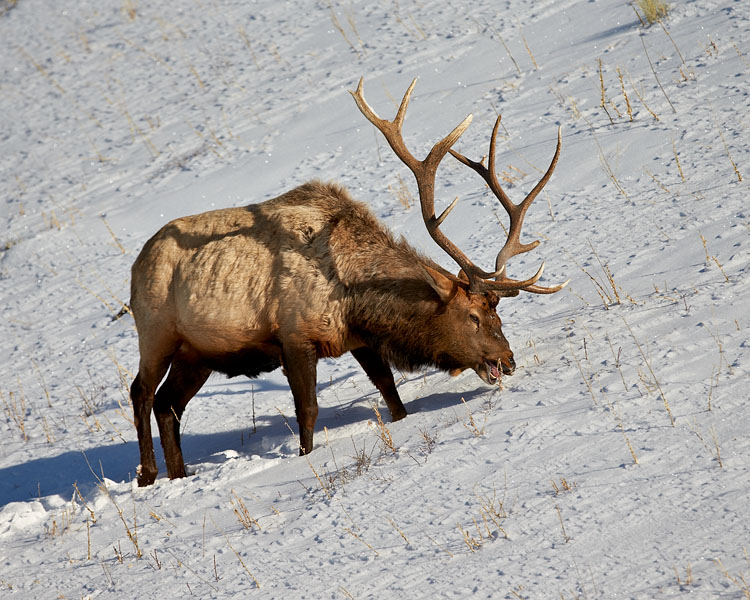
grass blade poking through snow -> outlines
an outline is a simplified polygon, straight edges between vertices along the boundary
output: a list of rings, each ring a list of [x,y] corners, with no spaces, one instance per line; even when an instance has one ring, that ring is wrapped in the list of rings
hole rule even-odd
[[[662,399],[671,424],[674,428],[675,424],[675,420],[671,411],[670,406],[659,381],[654,372],[648,359],[645,354],[632,329],[624,317],[621,317],[631,335],[658,389]]]

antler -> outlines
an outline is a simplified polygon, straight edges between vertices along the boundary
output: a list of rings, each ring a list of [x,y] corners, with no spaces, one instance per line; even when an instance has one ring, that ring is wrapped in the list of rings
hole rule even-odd
[[[521,203],[515,205],[503,190],[498,181],[495,169],[495,152],[496,138],[501,119],[499,115],[492,132],[489,150],[488,166],[486,167],[480,162],[476,162],[453,150],[449,150],[454,157],[477,172],[485,181],[508,213],[510,218],[510,227],[506,242],[497,256],[496,263],[495,281],[482,281],[482,288],[501,291],[521,290],[539,294],[548,294],[557,292],[567,285],[569,281],[550,287],[535,285],[541,276],[544,268],[544,261],[535,275],[526,280],[513,280],[506,276],[505,269],[507,260],[513,256],[531,251],[539,245],[538,240],[525,244],[520,242],[520,234],[526,212],[531,204],[550,178],[558,160],[561,148],[561,129],[558,127],[558,139],[554,156],[546,172],[542,178]]]
[[[412,91],[417,81],[416,77],[405,93],[394,121],[388,121],[379,117],[369,105],[363,96],[363,78],[361,78],[356,91],[351,93],[360,111],[384,136],[398,158],[407,165],[414,175],[417,182],[423,219],[431,237],[460,267],[468,277],[471,289],[478,292],[485,280],[499,276],[501,272],[487,272],[478,267],[440,230],[440,226],[457,203],[458,197],[443,211],[439,217],[435,217],[434,198],[434,188],[436,172],[439,164],[451,147],[469,126],[474,115],[468,115],[451,133],[434,145],[424,160],[417,160],[406,147],[401,132],[406,111]]]
[[[434,145],[424,160],[417,160],[406,147],[402,135],[402,128],[410,97],[417,80],[414,79],[404,95],[394,120],[390,121],[380,118],[365,100],[363,92],[363,78],[361,78],[356,91],[351,93],[360,111],[384,136],[399,159],[406,164],[413,173],[417,182],[423,219],[431,237],[459,266],[468,279],[470,292],[481,293],[492,290],[514,296],[520,290],[543,294],[553,293],[563,288],[568,282],[556,286],[546,287],[535,285],[542,275],[544,263],[532,278],[525,280],[513,280],[504,275],[507,258],[534,249],[540,243],[520,244],[519,237],[525,213],[531,203],[550,178],[560,153],[561,139],[559,130],[557,148],[551,164],[544,176],[520,205],[513,204],[498,183],[494,167],[496,134],[500,123],[499,116],[492,133],[489,158],[489,171],[483,164],[472,161],[450,148],[470,125],[473,115],[468,115],[451,133]],[[458,202],[458,197],[436,218],[434,201],[436,169],[448,151],[460,161],[475,170],[483,177],[510,215],[511,225],[507,240],[497,257],[495,272],[487,272],[476,265],[440,230],[440,226]]]

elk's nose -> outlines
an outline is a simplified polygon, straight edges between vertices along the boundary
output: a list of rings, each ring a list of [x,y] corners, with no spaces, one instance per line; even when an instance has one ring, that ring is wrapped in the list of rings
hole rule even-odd
[[[502,364],[503,372],[506,375],[512,375],[515,370],[516,366],[515,362],[512,356],[507,359],[507,364],[505,363]]]

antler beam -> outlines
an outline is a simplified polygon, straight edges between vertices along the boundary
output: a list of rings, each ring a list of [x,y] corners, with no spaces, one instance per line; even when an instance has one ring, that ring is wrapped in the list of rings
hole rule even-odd
[[[557,285],[548,287],[535,285],[541,276],[544,266],[544,261],[535,275],[526,280],[515,280],[508,278],[505,269],[507,260],[513,256],[531,251],[539,245],[539,240],[524,244],[520,242],[520,235],[525,215],[529,207],[551,177],[558,160],[561,149],[561,128],[558,128],[558,136],[556,149],[550,165],[541,179],[521,203],[516,204],[512,202],[500,185],[496,175],[495,160],[496,137],[501,121],[501,116],[498,116],[492,131],[490,143],[487,168],[480,162],[473,161],[456,151],[450,150],[452,156],[478,173],[484,180],[510,216],[510,227],[506,241],[496,258],[496,277],[494,282],[484,282],[487,287],[501,291],[517,289],[540,294],[549,294],[559,291],[568,284],[569,280]]]
[[[518,206],[510,200],[500,186],[495,173],[495,141],[500,122],[498,117],[491,136],[488,167],[467,158],[451,148],[468,127],[473,117],[469,115],[443,139],[436,143],[423,161],[415,158],[405,145],[402,134],[402,129],[408,104],[417,79],[413,80],[403,96],[395,118],[391,121],[380,118],[365,100],[362,77],[355,92],[350,92],[363,115],[383,134],[396,155],[413,173],[417,182],[423,219],[429,233],[435,242],[457,263],[468,279],[470,292],[483,293],[492,290],[512,296],[520,290],[543,294],[553,293],[563,288],[568,282],[556,286],[546,287],[536,285],[543,272],[544,262],[533,277],[525,280],[512,280],[505,275],[506,262],[512,256],[530,251],[538,245],[538,241],[523,245],[519,239],[524,216],[531,203],[550,178],[558,159],[561,146],[561,135],[559,129],[557,148],[551,164],[544,176],[525,199]],[[457,198],[439,216],[435,216],[434,200],[436,171],[441,161],[448,152],[482,176],[510,216],[511,225],[507,240],[497,256],[494,272],[487,272],[476,265],[440,230],[440,226],[457,203]]]
[[[363,115],[383,134],[396,155],[413,173],[417,182],[423,219],[429,233],[433,239],[459,266],[467,275],[471,281],[494,277],[495,273],[486,272],[475,265],[440,229],[441,224],[456,205],[456,201],[443,211],[439,217],[435,216],[434,200],[436,171],[441,161],[453,145],[468,127],[474,115],[469,115],[443,139],[434,145],[424,160],[417,160],[406,147],[402,134],[402,127],[407,107],[417,79],[414,79],[404,95],[394,120],[390,121],[380,118],[369,105],[364,97],[362,77],[355,92],[350,92]]]

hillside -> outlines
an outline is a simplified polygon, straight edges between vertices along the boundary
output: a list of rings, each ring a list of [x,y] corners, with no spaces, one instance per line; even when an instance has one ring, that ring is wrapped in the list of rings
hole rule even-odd
[[[675,1],[666,20],[647,27],[625,1],[343,2],[180,0],[173,2],[20,0],[0,3],[0,425],[0,596],[12,598],[370,598],[700,598],[750,598],[750,384],[750,221],[747,180],[750,175],[750,3],[730,0]],[[511,276],[528,277],[545,260],[544,285],[572,279],[564,292],[503,299],[498,308],[519,369],[499,387],[487,387],[471,371],[454,378],[437,371],[395,374],[409,417],[393,425],[375,388],[350,356],[319,362],[317,447],[308,459],[297,457],[293,400],[280,370],[253,381],[213,376],[188,407],[181,427],[189,478],[169,482],[156,439],[160,478],[148,489],[135,486],[138,448],[128,391],[138,365],[137,335],[128,313],[130,267],[145,241],[173,217],[270,199],[313,177],[343,183],[397,234],[454,272],[457,268],[429,237],[421,219],[413,178],[358,110],[349,94],[363,76],[368,103],[390,119],[412,78],[418,77],[403,132],[419,157],[471,112],[475,119],[456,147],[472,159],[484,156],[496,115],[503,114],[496,167],[508,194],[517,202],[537,183],[553,155],[558,126],[562,127],[562,154],[554,174],[526,217],[525,238],[542,240],[538,249],[509,262]],[[437,175],[437,210],[461,199],[442,228],[475,262],[489,268],[505,239],[503,209],[476,174],[448,156]]]

